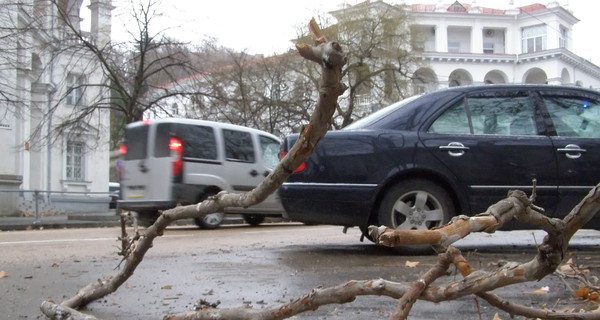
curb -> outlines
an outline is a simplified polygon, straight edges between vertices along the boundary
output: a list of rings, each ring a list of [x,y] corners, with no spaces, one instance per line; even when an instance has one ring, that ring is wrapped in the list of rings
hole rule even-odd
[[[120,226],[120,219],[115,211],[103,213],[73,213],[65,215],[41,217],[38,221],[32,217],[0,217],[0,231],[18,231],[38,229],[53,229],[76,228],[91,228],[114,227]],[[224,218],[223,225],[238,224],[243,224],[245,223],[241,215],[229,215]],[[174,222],[173,225],[191,225],[196,226],[192,219],[185,219]]]

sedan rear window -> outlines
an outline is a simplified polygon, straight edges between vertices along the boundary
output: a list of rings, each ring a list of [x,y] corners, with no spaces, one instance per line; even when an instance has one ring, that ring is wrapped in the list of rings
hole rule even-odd
[[[412,101],[421,96],[422,95],[417,95],[395,103],[389,106],[383,108],[374,113],[371,114],[366,117],[354,122],[342,129],[346,130],[359,129],[364,128],[373,124],[384,118],[393,112],[403,107]]]

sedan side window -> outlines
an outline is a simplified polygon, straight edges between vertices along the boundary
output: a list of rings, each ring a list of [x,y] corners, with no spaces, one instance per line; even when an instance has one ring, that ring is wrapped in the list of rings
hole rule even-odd
[[[500,135],[538,135],[535,119],[534,106],[528,96],[524,95],[510,96],[486,96],[470,97],[457,103],[442,114],[432,125],[429,130],[430,133],[453,134]]]
[[[468,99],[468,106],[470,110],[474,134],[508,135],[512,136],[519,135],[537,135],[537,130],[535,120],[534,106],[527,95],[517,96],[473,97]]]
[[[463,99],[457,103],[444,112],[429,128],[428,132],[432,133],[451,134],[471,134],[470,130],[466,108],[464,101]]]
[[[544,96],[543,100],[547,108],[558,135],[559,136],[594,138],[600,138],[600,104],[596,101],[579,97],[564,97]]]

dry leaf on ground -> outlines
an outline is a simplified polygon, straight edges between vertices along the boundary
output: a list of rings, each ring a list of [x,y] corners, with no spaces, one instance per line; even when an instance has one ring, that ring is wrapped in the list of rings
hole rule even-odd
[[[409,261],[407,260],[405,264],[406,267],[413,268],[417,267],[419,263],[419,261]]]
[[[541,288],[533,291],[526,292],[526,293],[535,294],[545,294],[549,293],[550,289],[548,286],[545,286]]]
[[[8,276],[8,274],[4,271],[0,271],[0,279],[5,278],[9,277]]]

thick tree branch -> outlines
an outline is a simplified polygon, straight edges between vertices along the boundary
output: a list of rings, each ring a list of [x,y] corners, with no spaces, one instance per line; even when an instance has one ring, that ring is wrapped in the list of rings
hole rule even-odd
[[[338,96],[342,94],[345,88],[340,82],[340,73],[343,65],[346,61],[345,55],[337,44],[322,42],[316,47],[308,47],[310,52],[320,55],[319,59],[322,70],[322,76],[320,84],[320,96],[315,110],[311,117],[310,122],[302,132],[297,142],[291,149],[289,153],[263,181],[252,191],[242,194],[230,194],[226,192],[222,192],[196,205],[177,207],[163,212],[154,224],[145,230],[134,249],[124,260],[124,266],[117,275],[88,285],[78,291],[76,295],[62,302],[61,306],[71,308],[78,308],[115,291],[130,277],[141,262],[146,253],[150,249],[155,238],[162,235],[166,227],[176,220],[204,216],[211,213],[220,212],[226,207],[247,207],[263,201],[266,197],[275,191],[300,164],[308,159],[313,152],[317,142],[321,139],[328,129],[330,120],[334,112]],[[51,311],[56,309],[41,308],[43,312],[50,318],[54,319],[58,316]],[[325,40],[321,37],[318,42]]]

